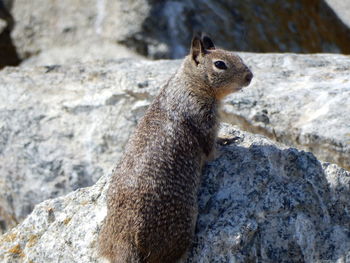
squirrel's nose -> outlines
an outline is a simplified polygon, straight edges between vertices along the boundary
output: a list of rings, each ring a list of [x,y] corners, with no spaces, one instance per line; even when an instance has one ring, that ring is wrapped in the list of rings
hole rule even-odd
[[[246,73],[244,79],[245,77],[246,85],[249,85],[253,77],[253,74],[251,72],[247,72],[249,73]]]

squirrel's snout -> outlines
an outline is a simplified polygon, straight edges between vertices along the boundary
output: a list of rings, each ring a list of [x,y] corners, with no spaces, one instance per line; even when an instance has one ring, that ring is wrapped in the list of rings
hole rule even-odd
[[[245,82],[245,86],[248,86],[250,83],[253,77],[252,71],[251,73],[250,71],[246,73],[245,74],[244,78]]]

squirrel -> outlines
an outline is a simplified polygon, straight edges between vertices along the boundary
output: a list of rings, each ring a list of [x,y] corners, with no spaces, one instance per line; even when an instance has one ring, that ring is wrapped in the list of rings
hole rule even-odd
[[[177,71],[167,82],[139,122],[134,134],[130,137],[123,156],[112,176],[107,195],[107,215],[103,223],[99,236],[99,254],[113,263],[168,263],[175,262],[184,257],[193,240],[198,210],[197,197],[203,165],[211,156],[215,146],[218,126],[218,110],[221,100],[227,95],[249,85],[253,77],[252,73],[239,56],[225,50],[215,48],[213,41],[207,36],[198,34],[193,37],[190,52]]]

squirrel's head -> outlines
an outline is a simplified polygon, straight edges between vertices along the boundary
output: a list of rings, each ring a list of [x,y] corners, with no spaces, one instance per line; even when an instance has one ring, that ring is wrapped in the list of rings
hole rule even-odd
[[[208,36],[202,35],[203,36],[195,35],[192,40],[192,44],[190,54],[188,58],[191,62],[191,74],[195,75],[203,81],[204,80],[211,89],[217,99],[220,99],[229,94],[238,91],[243,87],[249,85],[253,77],[253,75],[249,68],[245,65],[240,57],[228,51],[220,49],[216,49],[212,40]]]

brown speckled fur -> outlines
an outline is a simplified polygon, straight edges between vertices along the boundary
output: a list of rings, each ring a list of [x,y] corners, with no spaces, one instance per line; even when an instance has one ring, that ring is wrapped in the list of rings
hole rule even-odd
[[[195,227],[197,215],[197,192],[200,184],[201,170],[203,165],[213,150],[216,138],[218,122],[218,108],[220,99],[226,95],[242,88],[250,83],[252,74],[239,57],[230,52],[215,48],[211,40],[207,37],[194,36],[191,51],[175,74],[162,89],[141,120],[129,141],[124,154],[112,177],[108,193],[108,212],[99,236],[99,249],[100,255],[110,260],[111,263],[166,263],[176,262],[186,251],[191,244]],[[227,69],[221,70],[217,69],[214,64],[218,59],[226,63]]]

